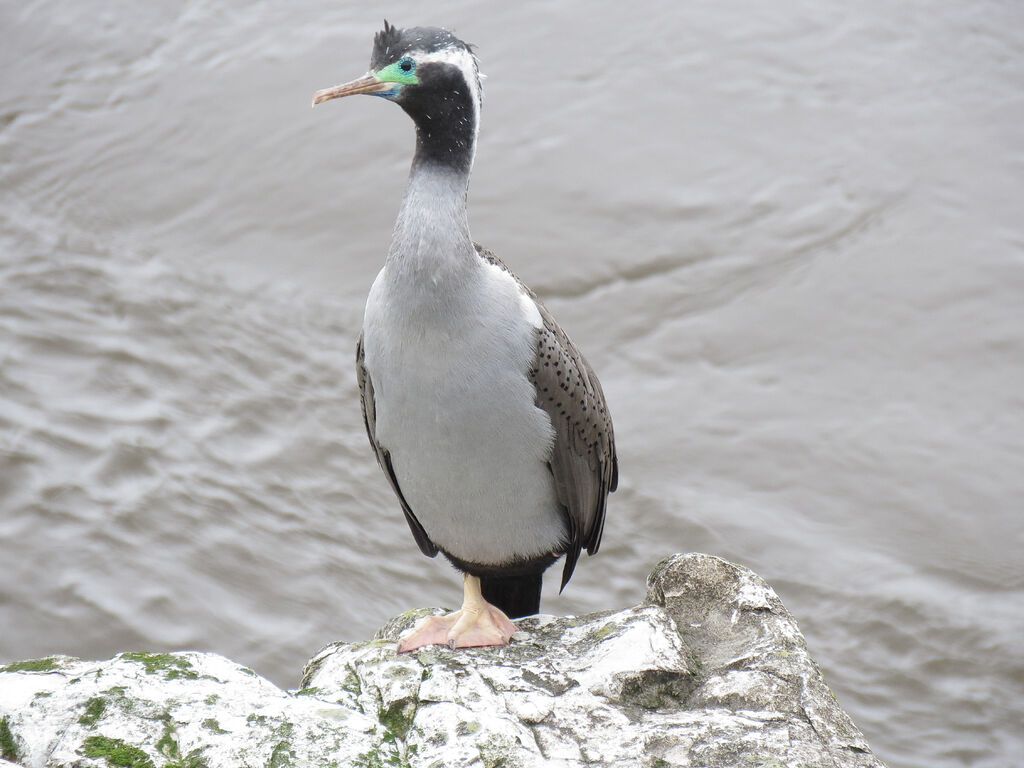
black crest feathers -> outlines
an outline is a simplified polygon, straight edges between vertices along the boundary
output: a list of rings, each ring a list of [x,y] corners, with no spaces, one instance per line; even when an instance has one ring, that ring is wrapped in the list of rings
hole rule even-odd
[[[457,47],[472,52],[472,47],[456,37],[450,32],[441,28],[424,27],[400,28],[391,24],[385,20],[383,29],[375,34],[370,66],[371,71],[375,71],[396,61],[404,55],[417,51],[430,53],[452,47]]]
[[[401,52],[403,31],[385,20],[383,29],[375,34],[372,58],[373,63],[380,62],[388,63],[396,59]]]

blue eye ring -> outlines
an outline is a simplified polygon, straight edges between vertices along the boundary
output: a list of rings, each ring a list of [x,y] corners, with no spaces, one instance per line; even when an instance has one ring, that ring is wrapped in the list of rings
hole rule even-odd
[[[405,73],[411,73],[415,69],[416,63],[412,58],[408,57],[404,57],[398,62],[398,66],[401,71]]]

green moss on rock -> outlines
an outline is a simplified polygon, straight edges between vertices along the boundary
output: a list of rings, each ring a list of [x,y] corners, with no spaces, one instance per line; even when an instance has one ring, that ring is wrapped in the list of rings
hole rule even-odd
[[[176,759],[180,758],[180,753],[177,741],[174,735],[174,727],[169,718],[165,719],[164,729],[160,738],[156,743],[156,749],[167,758]]]
[[[199,750],[196,750],[183,757],[173,761],[165,763],[163,768],[209,768],[208,763],[200,757]]]
[[[341,685],[342,688],[347,691],[358,697],[362,692],[362,688],[361,681],[355,669],[348,667],[347,670],[346,675]]]
[[[124,686],[114,686],[101,692],[100,696],[104,703],[104,710],[110,710],[113,706],[127,714],[133,712],[136,708],[138,701],[127,694],[127,688]],[[87,704],[87,708],[93,700],[91,698]],[[92,705],[98,709],[98,705]],[[83,723],[88,725],[92,723]]]
[[[196,679],[200,676],[194,670],[191,663],[187,659],[175,654],[165,653],[131,652],[121,654],[122,659],[143,663],[147,674],[152,674],[163,671],[165,679],[170,680],[181,678],[186,679]]]
[[[1,672],[48,672],[59,668],[59,663],[56,657],[45,657],[47,658],[34,659],[15,662],[0,668]]]
[[[268,768],[288,768],[293,765],[295,754],[288,741],[280,741],[274,747],[268,764]]]
[[[386,768],[386,767],[379,753],[375,751],[369,751],[359,755],[353,760],[353,768]]]
[[[164,764],[163,768],[207,768],[207,763],[201,758],[199,749],[194,750],[186,755],[181,755],[180,747],[175,734],[175,728],[168,712],[162,717],[164,724],[164,730],[156,745],[157,750],[165,757],[170,760]]]
[[[416,709],[414,701],[404,700],[391,704],[388,708],[378,710],[378,720],[386,729],[400,739],[404,740],[413,721]]]
[[[78,720],[79,723],[90,727],[96,724],[103,716],[106,709],[107,703],[105,699],[101,697],[92,697],[86,703],[83,713]]]
[[[18,758],[17,744],[10,728],[8,716],[4,716],[0,721],[0,757],[11,762],[17,762]]]
[[[108,765],[120,768],[155,768],[153,763],[144,751],[121,740],[104,736],[91,736],[85,740],[80,751],[86,757],[97,758],[101,757],[106,759]]]
[[[229,732],[222,728],[216,718],[208,718],[202,721],[202,726],[208,730],[216,734],[225,734]]]

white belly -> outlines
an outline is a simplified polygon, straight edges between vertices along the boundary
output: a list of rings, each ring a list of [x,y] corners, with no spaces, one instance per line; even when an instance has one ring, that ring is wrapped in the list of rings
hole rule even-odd
[[[468,561],[496,564],[547,553],[566,539],[566,525],[558,507],[553,480],[547,463],[554,437],[549,417],[534,404],[535,392],[527,374],[534,361],[539,312],[512,277],[498,267],[483,262],[455,291],[413,281],[393,280],[382,269],[368,297],[364,325],[365,363],[375,390],[376,439],[390,451],[395,474],[407,502],[433,542],[448,553]]]

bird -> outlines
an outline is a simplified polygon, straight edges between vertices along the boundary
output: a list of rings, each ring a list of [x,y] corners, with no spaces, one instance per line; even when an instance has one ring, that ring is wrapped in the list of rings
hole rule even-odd
[[[315,92],[312,105],[361,93],[380,97],[399,105],[415,123],[415,152],[386,259],[369,291],[356,353],[356,370],[365,427],[373,450],[422,553],[434,558],[440,551],[463,576],[463,606],[452,614],[426,617],[398,641],[398,653],[437,644],[458,648],[507,645],[518,627],[510,620],[539,613],[543,572],[564,554],[561,589],[569,582],[583,548],[595,555],[601,542],[609,493],[618,487],[618,467],[612,423],[601,384],[590,365],[533,292],[494,253],[471,240],[467,212],[468,187],[475,156],[482,102],[481,76],[475,49],[444,28],[400,28],[386,22],[374,37],[369,72],[353,81]]]

